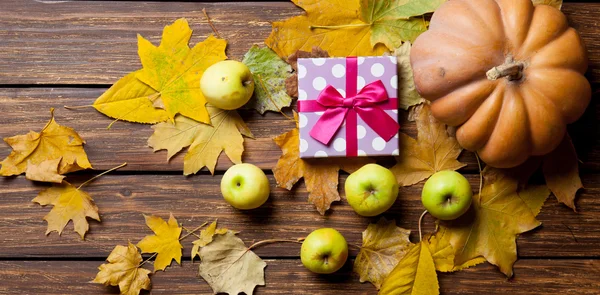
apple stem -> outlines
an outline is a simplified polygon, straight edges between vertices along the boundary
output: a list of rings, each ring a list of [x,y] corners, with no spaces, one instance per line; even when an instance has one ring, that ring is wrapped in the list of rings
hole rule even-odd
[[[423,240],[422,239],[422,221],[424,217],[428,212],[426,209],[421,215],[419,219],[418,225],[419,237],[419,241]]]
[[[78,187],[77,186],[77,190],[81,189],[84,186],[98,178],[106,174],[123,167],[127,165],[127,163],[123,163],[123,164],[105,171],[91,178],[83,183]]]
[[[248,250],[250,250],[257,247],[265,244],[269,244],[283,242],[295,243],[299,243],[301,244],[304,239],[305,238],[300,238],[298,239],[293,240],[283,239],[270,239],[257,242],[248,247]]]
[[[208,222],[204,222],[204,223],[197,227],[192,230],[191,231],[186,228],[182,226],[182,228],[188,232],[188,233],[179,239],[180,241],[184,239],[193,234],[196,235],[195,232],[203,227],[208,224]]]

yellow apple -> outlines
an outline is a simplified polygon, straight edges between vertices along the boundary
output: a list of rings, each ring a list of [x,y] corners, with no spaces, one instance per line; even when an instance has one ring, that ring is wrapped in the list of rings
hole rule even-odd
[[[261,169],[252,164],[244,163],[232,166],[224,174],[220,185],[222,194],[224,198],[229,204],[238,209],[246,210],[258,208],[266,202],[269,196],[270,192],[269,180]]]
[[[356,213],[362,216],[376,216],[388,210],[396,201],[399,189],[396,178],[390,170],[377,164],[367,164],[350,175],[345,182],[345,191],[348,202],[352,207]]]
[[[230,60],[226,60],[214,64],[205,71],[200,81],[200,88],[208,103],[218,108],[226,110],[232,110],[237,109],[246,104],[250,99],[254,90],[254,83],[252,73],[246,65],[238,61]]]
[[[345,263],[348,256],[348,248],[346,240],[341,233],[332,228],[321,228],[310,233],[305,239],[301,247],[301,260],[304,266],[313,272],[321,274],[328,274],[338,271]]]

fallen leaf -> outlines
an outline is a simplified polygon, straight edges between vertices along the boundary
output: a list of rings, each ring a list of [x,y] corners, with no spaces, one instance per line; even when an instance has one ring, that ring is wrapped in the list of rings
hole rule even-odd
[[[207,245],[212,242],[215,234],[221,235],[227,233],[229,229],[223,228],[217,229],[217,221],[213,221],[206,229],[204,229],[200,232],[200,236],[197,240],[193,241],[193,247],[191,251],[191,257],[192,261],[199,253],[199,249]]]
[[[199,253],[201,260],[199,267],[199,274],[211,287],[214,294],[221,293],[236,295],[242,292],[246,294],[251,295],[257,285],[265,285],[264,274],[265,262],[253,252],[245,246],[244,242],[232,232],[230,231],[222,235],[214,236],[214,240],[206,246],[200,248]]]
[[[155,108],[154,102],[158,100],[160,95],[157,91],[141,81],[136,76],[140,70],[129,74],[119,80],[114,84],[94,102],[93,107],[98,111],[109,117],[120,120],[138,123],[153,124],[168,120],[167,112],[163,109]]]
[[[71,128],[59,125],[54,119],[54,109],[50,109],[51,119],[42,129],[39,133],[31,131],[27,134],[4,138],[5,142],[10,145],[13,150],[10,155],[1,162],[0,175],[7,176],[18,175],[26,171],[28,165],[39,165],[43,162],[50,160],[61,159],[56,171],[45,171],[45,175],[52,174],[64,174],[92,167],[83,148],[84,140]],[[55,178],[60,176],[54,175]]]
[[[179,264],[181,264],[182,249],[183,247],[180,242],[179,239],[182,229],[178,224],[177,221],[171,213],[168,222],[165,222],[161,217],[155,216],[144,216],[147,225],[155,234],[144,237],[137,245],[143,253],[158,253],[154,262],[154,271],[163,270],[171,264],[173,258]]]
[[[429,177],[436,172],[444,170],[457,170],[467,165],[456,160],[461,153],[462,149],[455,138],[449,136],[445,125],[437,121],[431,114],[429,105],[423,104],[415,107],[416,121],[418,136],[416,140],[405,134],[399,132],[400,148],[400,155],[396,158],[397,164],[391,168],[401,186],[409,186],[417,183]]]
[[[26,179],[34,181],[61,183],[65,177],[57,173],[59,165],[62,160],[62,156],[58,158],[44,161],[38,164],[32,164],[28,161],[26,172]]]
[[[446,230],[446,234],[450,243],[456,251],[454,265],[460,265],[472,259],[482,256],[489,262],[499,267],[506,276],[512,277],[512,267],[517,258],[516,245],[516,237],[520,234],[532,230],[541,224],[535,217],[549,194],[548,189],[544,186],[531,185],[519,191],[519,180],[504,170],[487,167],[483,170],[484,184],[481,194],[474,196],[470,211],[456,220],[447,222],[440,222],[440,230]]]
[[[357,256],[354,263],[354,271],[360,275],[360,282],[370,281],[379,290],[383,281],[405,255],[412,244],[409,239],[410,231],[396,226],[395,220],[388,221],[383,217],[375,224],[369,224],[367,228],[362,234],[363,243]]]
[[[280,112],[282,108],[290,106],[292,99],[287,93],[285,82],[291,75],[292,70],[291,66],[284,61],[268,47],[260,48],[254,44],[244,56],[242,61],[252,72],[255,83],[255,90],[252,98],[247,105],[252,108],[256,109],[259,113],[263,114],[268,111]]]
[[[90,229],[86,217],[101,221],[98,212],[98,208],[94,203],[92,198],[85,192],[66,182],[62,182],[62,184],[56,185],[40,192],[32,201],[38,203],[43,206],[49,205],[53,205],[52,209],[44,218],[48,224],[46,235],[55,230],[60,235],[69,221],[72,220],[74,225],[74,230],[84,239],[85,233]]]
[[[243,144],[244,140],[242,135],[252,138],[252,133],[235,110],[227,111],[210,106],[207,106],[213,126],[204,124],[183,116],[177,116],[173,123],[165,122],[152,126],[154,132],[147,142],[155,151],[167,149],[169,159],[184,148],[190,146],[184,158],[184,174],[188,175],[196,173],[205,166],[214,174],[214,169],[220,154],[223,150],[234,164],[241,163],[241,157],[244,150]]]
[[[410,61],[411,43],[407,41],[404,43],[393,52],[397,59],[398,71],[398,78],[399,106],[403,109],[408,110],[411,106],[419,104],[425,101],[418,93],[413,78],[413,73]]]
[[[567,134],[561,144],[552,152],[544,157],[542,166],[542,170],[548,187],[560,202],[566,205],[576,211],[575,200],[577,191],[583,187],[579,174],[577,153],[568,134]]]
[[[285,82],[286,86],[286,93],[292,97],[298,97],[298,73],[297,62],[298,58],[325,58],[329,57],[328,52],[323,50],[315,45],[310,52],[298,50],[288,57],[287,61],[293,69],[294,71],[293,75],[287,78]]]
[[[100,265],[98,273],[92,282],[103,284],[107,286],[119,286],[120,294],[125,295],[137,295],[143,289],[150,290],[151,286],[149,275],[152,271],[139,267],[142,262],[142,258],[135,245],[128,243],[128,247],[119,245],[115,247],[106,260],[110,263]]]
[[[558,9],[561,9],[563,2],[563,0],[532,0],[534,5],[549,5],[554,7]]]
[[[434,235],[426,235],[423,240],[427,240],[427,244],[432,255],[437,271],[446,272],[450,272],[459,271],[487,261],[482,257],[477,257],[467,261],[460,265],[455,265],[455,250],[450,243],[446,234],[446,228],[442,228],[437,230]]]
[[[354,56],[378,56],[389,50],[399,47],[402,41],[414,41],[418,35],[426,30],[428,23],[422,18],[411,18],[434,10],[444,0],[388,0],[384,1],[376,0],[351,0],[342,2],[331,0],[292,0],[296,5],[305,10],[305,14],[293,17],[281,22],[273,22],[272,27],[272,32],[264,42],[281,57],[286,57],[298,50],[308,51],[314,46],[318,46],[327,51],[333,56],[337,57]]]
[[[439,285],[435,265],[426,240],[424,240],[417,244],[412,246],[408,252],[384,281],[378,294],[381,295],[401,295],[405,294],[409,295],[424,294],[430,295],[439,294]]]
[[[350,173],[354,172],[366,164],[375,162],[371,159],[363,157],[352,158],[300,159],[299,154],[299,131],[297,127],[295,129],[274,138],[275,143],[281,148],[282,154],[273,170],[274,176],[279,187],[291,190],[295,183],[304,177],[306,188],[309,193],[309,202],[315,205],[318,212],[323,216],[330,207],[332,202],[341,200],[338,190],[338,174],[340,169]]]

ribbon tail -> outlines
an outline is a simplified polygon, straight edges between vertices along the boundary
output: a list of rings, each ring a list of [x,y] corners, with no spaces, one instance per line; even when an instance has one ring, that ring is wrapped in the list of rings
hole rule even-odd
[[[357,113],[365,123],[373,129],[379,136],[383,138],[386,142],[392,139],[398,132],[400,126],[396,120],[391,117],[382,109],[378,107],[363,107],[361,108],[355,108]]]
[[[331,140],[335,135],[345,120],[347,113],[348,109],[342,108],[336,108],[334,109],[328,109],[319,119],[313,127],[309,133],[311,137],[320,142],[326,145],[328,145]]]

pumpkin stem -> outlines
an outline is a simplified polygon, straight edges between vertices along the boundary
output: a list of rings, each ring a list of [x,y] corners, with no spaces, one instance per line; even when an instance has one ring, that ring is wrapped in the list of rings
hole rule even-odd
[[[486,73],[488,79],[493,81],[505,77],[509,80],[512,81],[521,79],[523,75],[523,70],[526,65],[522,62],[513,61],[515,60],[512,56],[508,56],[504,64],[493,68]]]

